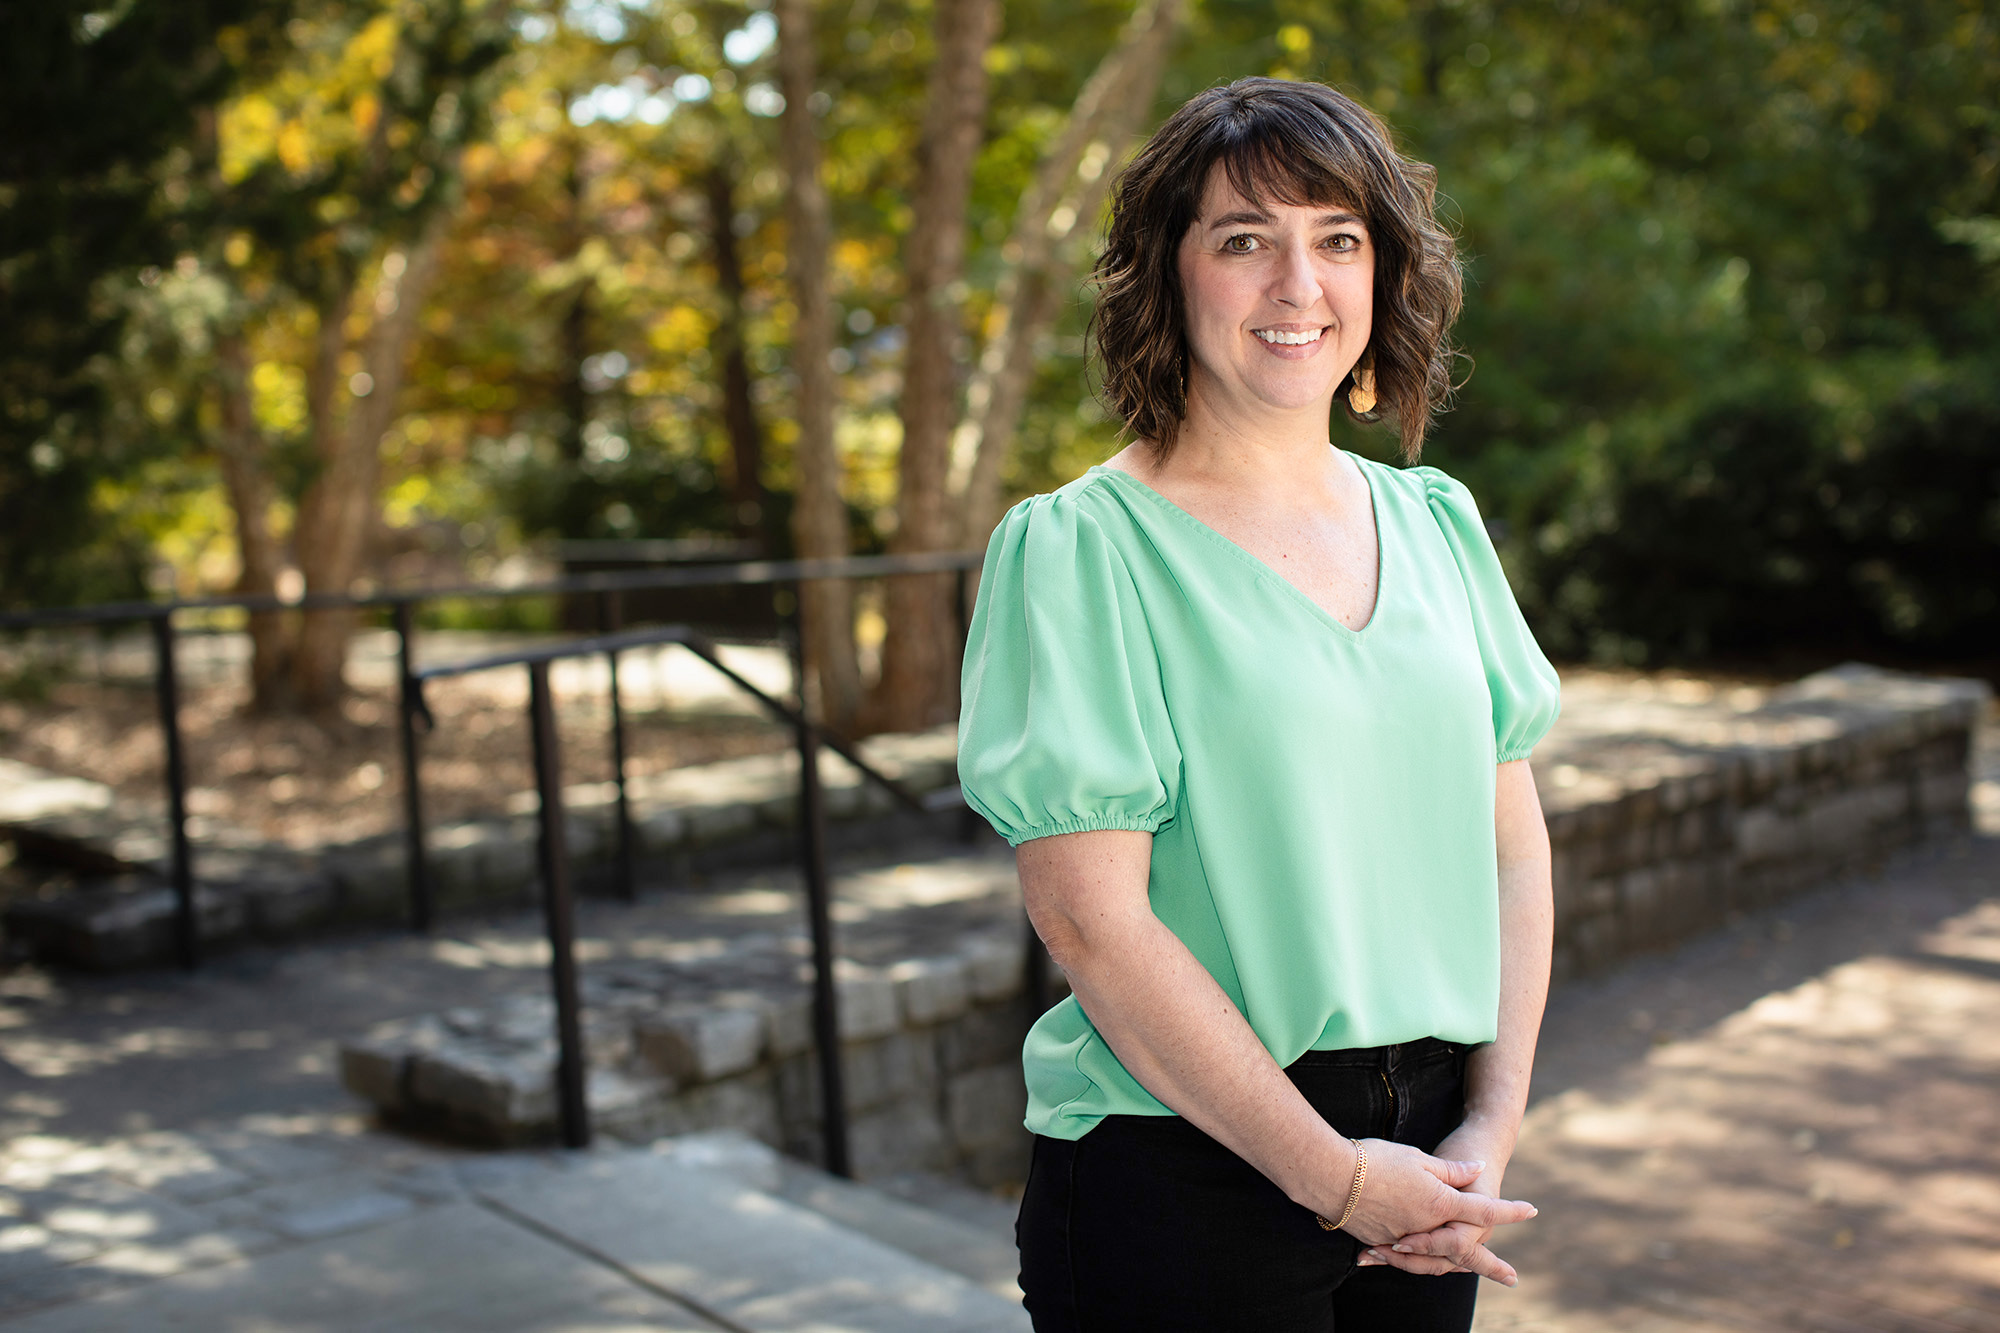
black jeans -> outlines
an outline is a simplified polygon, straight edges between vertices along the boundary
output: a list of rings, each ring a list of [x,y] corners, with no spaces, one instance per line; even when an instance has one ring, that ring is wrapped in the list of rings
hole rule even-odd
[[[1016,1228],[1022,1263],[1020,1283],[1038,1333],[1417,1333],[1465,1333],[1471,1327],[1478,1280],[1472,1273],[1421,1277],[1387,1266],[1358,1267],[1359,1243],[1345,1232],[1329,1232],[1260,1172],[1178,1116],[1111,1115],[1074,1143],[1038,1136]],[[1388,1047],[1307,1053],[1285,1071],[1316,1111],[1345,1136],[1388,1139],[1431,1151],[1463,1119],[1465,1046],[1426,1039]]]

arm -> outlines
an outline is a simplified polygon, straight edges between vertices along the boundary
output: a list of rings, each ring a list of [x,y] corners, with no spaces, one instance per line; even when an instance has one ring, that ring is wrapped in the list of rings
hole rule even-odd
[[[1552,946],[1553,908],[1550,851],[1547,830],[1527,759],[1497,766],[1495,811],[1501,943],[1501,987],[1496,1041],[1473,1050],[1467,1062],[1467,1111],[1465,1121],[1437,1149],[1438,1156],[1483,1161],[1486,1165],[1471,1191],[1496,1198],[1525,1113],[1533,1058],[1548,986]],[[1463,1266],[1463,1257],[1484,1243],[1490,1231],[1455,1222],[1426,1235],[1408,1235],[1387,1255],[1379,1247],[1362,1260],[1388,1261],[1416,1273],[1441,1273]]]
[[[1126,1068],[1154,1096],[1272,1179],[1292,1200],[1334,1219],[1344,1212],[1356,1162],[1355,1147],[1322,1119],[1291,1083],[1219,985],[1152,911],[1146,894],[1152,838],[1146,833],[1107,830],[1051,836],[1022,844],[1017,855],[1029,918],[1093,1023]],[[1456,1220],[1481,1230],[1532,1216],[1533,1208],[1461,1191],[1480,1174],[1474,1164],[1446,1162],[1404,1145],[1368,1139],[1370,1167],[1363,1196],[1346,1230],[1371,1245]],[[1466,1255],[1470,1267],[1504,1281],[1511,1272],[1484,1250]]]

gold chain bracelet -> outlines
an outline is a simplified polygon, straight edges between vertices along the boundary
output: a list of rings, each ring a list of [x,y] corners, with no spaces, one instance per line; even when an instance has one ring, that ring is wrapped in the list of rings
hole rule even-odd
[[[1330,1232],[1343,1228],[1351,1218],[1360,1200],[1367,1173],[1367,1154],[1356,1140],[1357,1161],[1349,1194],[1344,1211],[1337,1222],[1330,1222],[1324,1216],[1314,1213],[1320,1227]]]

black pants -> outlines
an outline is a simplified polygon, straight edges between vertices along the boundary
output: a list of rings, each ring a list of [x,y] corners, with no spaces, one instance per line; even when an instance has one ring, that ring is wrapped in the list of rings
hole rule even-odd
[[[1037,1136],[1016,1230],[1022,1261],[1021,1284],[1037,1333],[1426,1333],[1464,1333],[1471,1328],[1478,1278],[1470,1273],[1422,1277],[1386,1266],[1358,1267],[1359,1243],[1345,1232],[1330,1232],[1256,1169],[1178,1116],[1110,1116],[1074,1143]],[[1465,1046],[1426,1039],[1389,1047],[1307,1053],[1285,1071],[1321,1116],[1348,1137],[1389,1139],[1430,1151],[1463,1120]]]

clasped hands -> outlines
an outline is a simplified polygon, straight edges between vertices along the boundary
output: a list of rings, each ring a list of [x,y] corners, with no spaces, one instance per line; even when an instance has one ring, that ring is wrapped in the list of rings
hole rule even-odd
[[[1364,1191],[1344,1229],[1364,1244],[1361,1265],[1385,1264],[1426,1276],[1468,1270],[1511,1287],[1519,1280],[1515,1271],[1484,1244],[1496,1226],[1523,1221],[1537,1214],[1532,1204],[1495,1198],[1501,1165],[1433,1156],[1410,1146],[1377,1139],[1362,1140],[1368,1154],[1369,1171]]]

